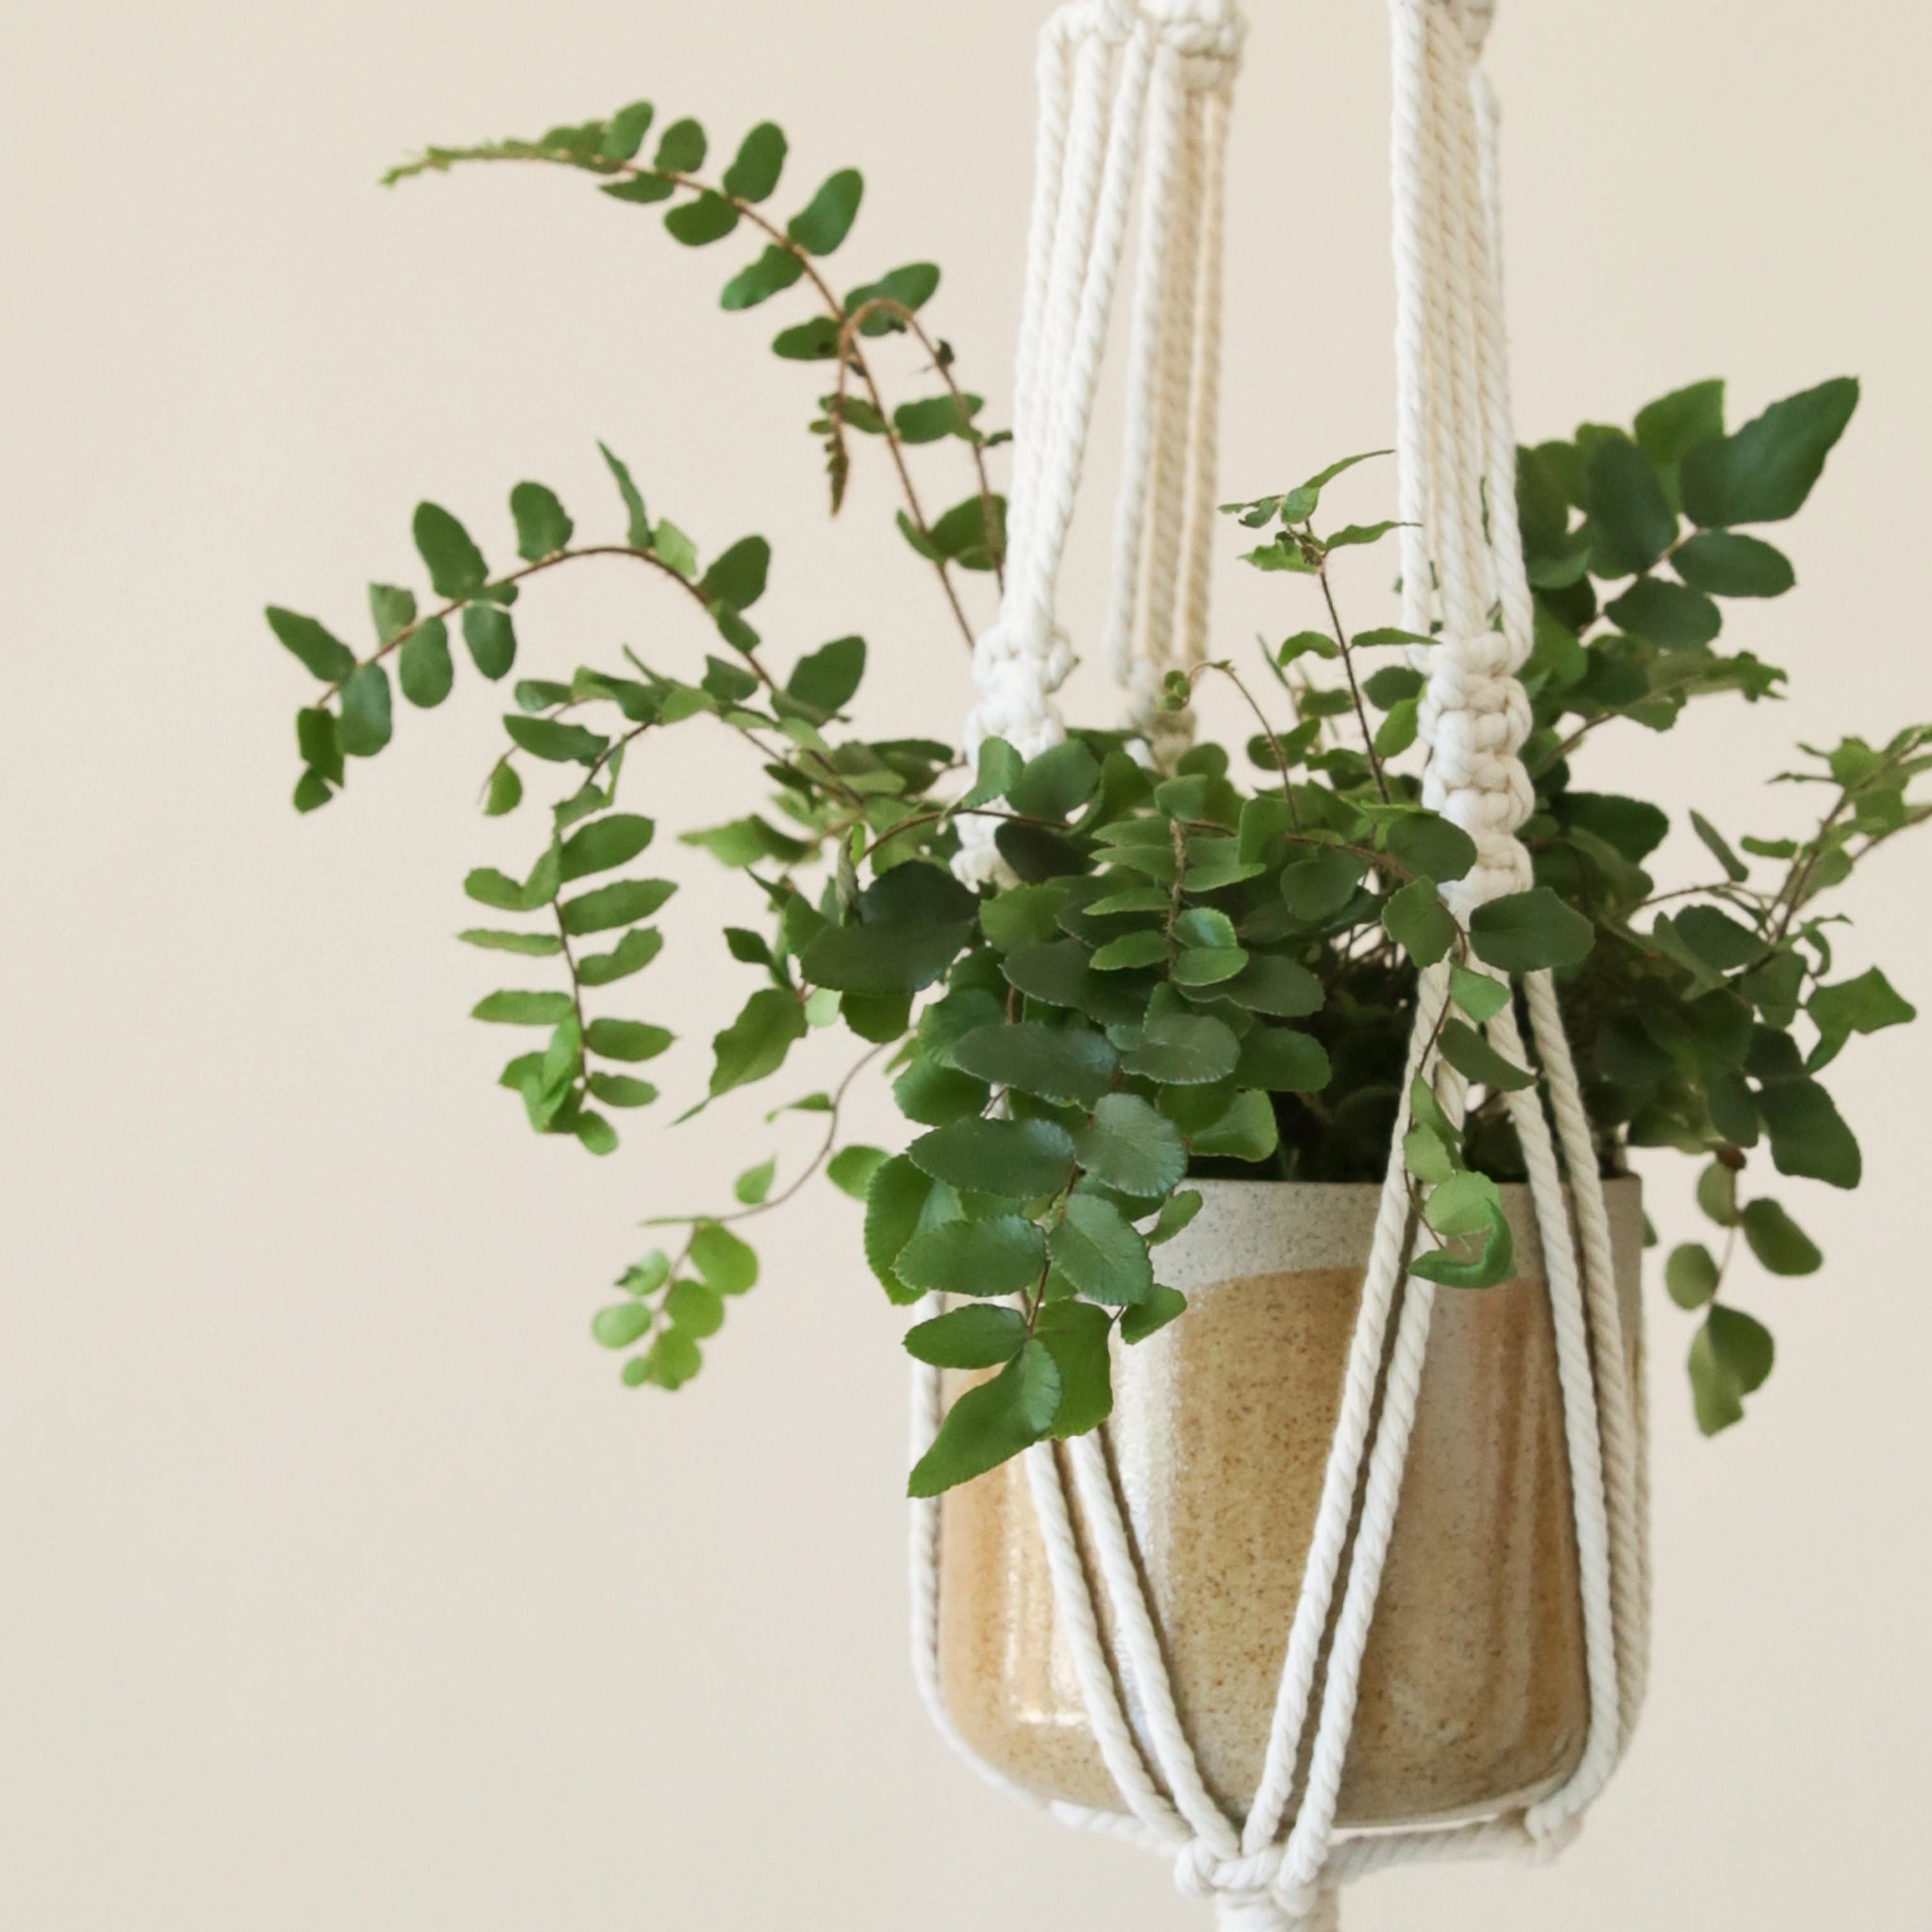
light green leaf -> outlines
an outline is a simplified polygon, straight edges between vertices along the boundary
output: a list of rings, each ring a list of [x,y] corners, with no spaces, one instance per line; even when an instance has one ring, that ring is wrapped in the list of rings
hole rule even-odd
[[[535,933],[473,928],[460,932],[458,936],[462,941],[482,948],[535,957],[554,956],[561,951],[562,941],[555,933]]]
[[[1701,1243],[1686,1243],[1674,1248],[1666,1260],[1664,1275],[1667,1291],[1679,1307],[1693,1309],[1705,1306],[1716,1293],[1720,1279],[1719,1265],[1707,1246]]]
[[[601,987],[629,976],[652,962],[663,946],[662,934],[654,929],[635,929],[626,933],[611,952],[579,957],[577,963],[578,977],[585,987]]]
[[[675,1037],[665,1028],[653,1024],[607,1017],[591,1020],[585,1033],[585,1045],[591,1052],[605,1058],[633,1063],[655,1058],[666,1050]]]
[[[1252,1163],[1269,1159],[1279,1144],[1278,1123],[1272,1104],[1264,1091],[1239,1091],[1230,1106],[1217,1120],[1191,1136],[1191,1150],[1198,1157],[1226,1158]]]
[[[774,1156],[741,1174],[734,1182],[733,1191],[736,1198],[745,1206],[760,1205],[768,1195],[775,1174],[776,1161]]]
[[[673,1284],[664,1300],[664,1312],[677,1329],[693,1338],[702,1339],[716,1333],[724,1324],[724,1311],[722,1292],[709,1282],[685,1279]]]
[[[1451,968],[1450,997],[1478,1026],[1483,1025],[1507,1004],[1510,996],[1507,982],[1459,965]]]
[[[827,1178],[843,1192],[862,1202],[866,1200],[872,1179],[889,1158],[882,1149],[854,1143],[839,1150],[831,1156],[826,1164]]]
[[[472,1010],[472,1018],[499,1024],[553,1025],[574,1018],[575,1010],[569,993],[550,991],[503,991],[486,995]]]
[[[1052,1355],[1060,1376],[1061,1391],[1051,1432],[1056,1439],[1069,1438],[1097,1428],[1111,1413],[1110,1342],[1112,1324],[1103,1308],[1088,1303],[1064,1300],[1050,1303],[1041,1311],[1035,1333]]]
[[[758,1266],[756,1253],[745,1241],[713,1221],[700,1224],[691,1237],[690,1251],[691,1262],[702,1277],[722,1294],[737,1294],[748,1291],[758,1279]]]
[[[588,1075],[588,1086],[591,1094],[608,1105],[621,1108],[635,1108],[652,1104],[658,1096],[657,1088],[650,1083],[625,1075],[596,1072]]]

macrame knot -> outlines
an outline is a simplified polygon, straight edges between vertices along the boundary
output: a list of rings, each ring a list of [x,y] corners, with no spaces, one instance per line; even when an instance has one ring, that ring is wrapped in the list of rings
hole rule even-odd
[[[1232,0],[1101,0],[1095,15],[1095,31],[1110,42],[1124,42],[1144,25],[1164,44],[1189,58],[1225,65],[1239,60],[1246,25]],[[1219,75],[1203,75],[1196,83],[1203,86],[1218,84]]]
[[[1276,1844],[1252,1855],[1224,1857],[1197,1836],[1175,1856],[1175,1886],[1186,1895],[1213,1901],[1222,1932],[1335,1932],[1339,1923],[1336,1890],[1323,1883],[1293,1881],[1283,1869],[1284,1847]]]
[[[1444,894],[1454,908],[1463,911],[1491,898],[1527,889],[1533,880],[1528,855],[1516,835],[1534,808],[1534,787],[1519,755],[1532,726],[1529,700],[1515,674],[1519,654],[1509,639],[1498,630],[1443,639],[1427,651],[1428,679],[1419,708],[1419,734],[1430,750],[1424,778],[1424,802],[1466,831],[1477,846],[1477,865]]]
[[[969,726],[968,752],[976,755],[978,745],[986,737],[1003,737],[1028,758],[1060,741],[1065,730],[1049,697],[1072,672],[1075,659],[1071,641],[1057,625],[1046,628],[1003,616],[977,638],[974,652],[974,676],[982,697]]]

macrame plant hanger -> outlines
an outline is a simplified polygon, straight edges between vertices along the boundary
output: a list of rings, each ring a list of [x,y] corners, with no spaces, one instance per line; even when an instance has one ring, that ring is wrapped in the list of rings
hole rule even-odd
[[[1518,988],[1537,1057],[1529,1060],[1512,1000],[1488,1024],[1492,1045],[1540,1073],[1537,1087],[1507,1096],[1528,1172],[1554,1322],[1581,1591],[1591,1718],[1579,1764],[1562,1787],[1529,1807],[1470,1824],[1337,1833],[1336,1811],[1362,1662],[1400,1492],[1437,1289],[1407,1269],[1416,1240],[1401,1153],[1410,1080],[1420,1074],[1459,1120],[1463,1082],[1427,1049],[1448,996],[1446,964],[1422,974],[1409,1060],[1316,1521],[1284,1658],[1259,1786],[1246,1819],[1231,1820],[1208,1791],[1183,1724],[1100,1432],[1026,1452],[1027,1481],[1088,1718],[1121,1800],[1119,1811],[1054,1803],[1064,1822],[1126,1838],[1171,1858],[1182,1890],[1213,1900],[1228,1932],[1322,1932],[1338,1924],[1341,1886],[1386,1864],[1497,1855],[1548,1857],[1565,1846],[1619,1760],[1643,1698],[1648,1607],[1641,1378],[1630,1367],[1595,1151],[1550,975],[1526,974]],[[1243,25],[1232,0],[1074,0],[1053,15],[1041,39],[1036,178],[1017,375],[1008,582],[998,621],[977,643],[968,750],[999,734],[1030,758],[1064,735],[1053,695],[1073,664],[1054,607],[1132,204],[1139,201],[1124,446],[1104,635],[1128,715],[1163,766],[1191,737],[1191,719],[1157,706],[1165,672],[1200,663],[1206,641],[1219,334],[1224,145]],[[1421,712],[1424,802],[1472,835],[1478,863],[1447,892],[1458,913],[1532,882],[1519,831],[1534,802],[1520,755],[1530,719],[1518,672],[1531,648],[1532,607],[1518,540],[1499,258],[1494,103],[1479,61],[1492,0],[1392,0],[1398,478],[1405,627],[1439,640],[1415,658],[1428,678]],[[914,1505],[914,1671],[935,1722],[966,1757],[939,1692],[939,1503]],[[985,820],[966,820],[959,872],[975,882],[1002,876]],[[914,1452],[924,1453],[941,1420],[938,1372],[915,1368]],[[1079,1501],[1088,1548],[1075,1539],[1068,1484]],[[981,1772],[1016,1796],[1032,1795],[982,1762]]]

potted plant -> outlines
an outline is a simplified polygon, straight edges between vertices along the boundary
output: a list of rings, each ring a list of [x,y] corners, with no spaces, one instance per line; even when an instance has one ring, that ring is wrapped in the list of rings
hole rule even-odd
[[[941,1672],[960,1727],[1022,1783],[1093,1804],[1104,1775],[1059,1668],[1016,1454],[1110,1425],[1112,1456],[1218,1795],[1251,1793],[1285,1609],[1293,1598],[1391,1130],[1407,1098],[1406,1184],[1424,1241],[1413,1273],[1451,1290],[1418,1412],[1419,1443],[1368,1662],[1345,1819],[1448,1816],[1549,1787],[1575,1760],[1587,1704],[1553,1344],[1509,1098],[1533,1078],[1485,1037],[1519,974],[1554,970],[1611,1208],[1621,1290],[1633,1298],[1644,1224],[1625,1150],[1670,1146],[1689,1157],[1713,1237],[1667,1257],[1664,1287],[1690,1320],[1690,1399],[1707,1433],[1734,1424],[1773,1367],[1772,1336],[1734,1297],[1736,1262],[1799,1275],[1822,1265],[1771,1175],[1857,1185],[1859,1148],[1821,1077],[1851,1039],[1914,1017],[1879,969],[1842,967],[1839,893],[1865,855],[1932,810],[1913,788],[1932,761],[1932,726],[1802,749],[1787,781],[1819,787],[1817,825],[1803,838],[1733,837],[1750,801],[1724,795],[1690,823],[1710,856],[1707,883],[1659,893],[1644,865],[1671,827],[1665,811],[1582,776],[1616,730],[1670,730],[1693,702],[1775,700],[1786,675],[1722,636],[1740,608],[1792,588],[1792,565],[1755,530],[1797,512],[1856,408],[1857,384],[1834,379],[1727,427],[1724,384],[1708,380],[1519,454],[1517,504],[1538,610],[1529,664],[1532,888],[1460,911],[1455,887],[1476,858],[1468,835],[1423,805],[1412,758],[1432,637],[1354,618],[1374,593],[1356,570],[1395,525],[1337,522],[1329,500],[1374,475],[1357,456],[1227,513],[1250,566],[1285,576],[1281,641],[1169,677],[1163,702],[1180,712],[1205,678],[1231,686],[1253,728],[1163,758],[1132,732],[1080,729],[1031,759],[995,737],[968,764],[946,739],[867,739],[855,722],[867,649],[857,636],[774,652],[755,626],[771,557],[761,537],[700,547],[607,448],[613,508],[591,536],[541,483],[509,491],[515,560],[490,561],[461,521],[429,502],[413,518],[428,590],[373,585],[368,643],[282,608],[268,622],[318,684],[297,717],[299,810],[318,809],[391,741],[395,698],[431,709],[454,690],[457,627],[476,674],[512,693],[482,808],[529,824],[515,867],[471,872],[472,943],[530,963],[475,1012],[528,1039],[498,1076],[536,1131],[609,1156],[621,1115],[659,1097],[639,1069],[671,1043],[677,1002],[652,974],[670,884],[637,870],[657,832],[639,782],[653,735],[683,726],[730,738],[746,758],[743,815],[678,833],[739,876],[717,936],[751,983],[691,1114],[775,1074],[814,1029],[850,1035],[854,1064],[837,1088],[791,1103],[824,1123],[812,1157],[782,1184],[771,1160],[738,1175],[731,1208],[677,1217],[591,1322],[629,1386],[681,1387],[759,1271],[743,1229],[820,1174],[864,1204],[862,1257],[891,1305],[932,1304],[905,1345],[949,1378],[947,1416],[909,1475],[914,1496],[947,1494]],[[833,173],[787,218],[773,214],[788,146],[762,123],[716,168],[703,129],[641,104],[533,139],[425,152],[389,179],[507,159],[574,169],[691,248],[739,240],[722,307],[798,306],[771,348],[813,369],[834,512],[857,452],[873,443],[899,487],[898,525],[936,592],[935,622],[965,635],[1005,559],[999,435],[926,317],[940,271],[912,262],[841,291],[829,267],[859,211],[860,175]],[[551,574],[592,555],[631,559],[691,618],[681,656],[521,675],[518,607]],[[840,1108],[858,1079],[889,1080],[908,1134],[894,1151],[848,1143]],[[1447,984],[1434,1036],[1468,1109],[1406,1071],[1421,986]],[[971,888],[952,866],[969,819],[994,824],[1003,880]],[[1267,1458],[1267,1507],[1224,1475]],[[938,455],[958,475],[941,512],[922,466]],[[687,958],[712,962],[708,908],[686,932]]]

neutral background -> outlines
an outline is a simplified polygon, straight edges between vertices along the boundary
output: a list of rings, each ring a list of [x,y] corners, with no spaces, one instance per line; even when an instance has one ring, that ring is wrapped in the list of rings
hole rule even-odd
[[[452,941],[467,865],[528,861],[533,827],[474,815],[499,707],[473,677],[314,820],[287,810],[300,675],[258,617],[282,600],[358,635],[363,580],[409,575],[408,509],[435,494],[507,555],[508,484],[546,477],[591,529],[615,524],[593,438],[627,451],[654,502],[712,547],[755,527],[778,546],[764,625],[780,655],[857,627],[874,647],[874,727],[947,730],[967,695],[964,655],[891,528],[876,470],[828,534],[808,419],[814,375],[763,354],[773,317],[720,318],[713,302],[739,244],[696,258],[575,176],[506,169],[377,193],[375,174],[412,142],[537,130],[647,94],[735,138],[767,114],[793,134],[799,186],[856,160],[873,184],[843,275],[935,255],[948,272],[934,315],[1003,416],[1027,165],[1029,45],[1041,0],[974,5],[338,0],[326,7],[72,0],[14,22],[0,92],[5,186],[6,747],[0,768],[7,1078],[0,1254],[0,1924],[25,1932],[465,1931],[1197,1924],[1156,1866],[1007,1807],[941,1753],[916,1707],[902,1653],[902,1382],[893,1320],[856,1261],[857,1211],[838,1198],[799,1205],[692,1389],[626,1394],[585,1325],[648,1212],[716,1204],[740,1165],[803,1145],[746,1106],[673,1136],[641,1121],[610,1162],[533,1140],[490,1077],[504,1046],[464,1017],[497,974]],[[1542,435],[1721,371],[1738,412],[1840,370],[1867,378],[1866,408],[1790,541],[1802,594],[1733,618],[1732,636],[1795,670],[1790,706],[1726,708],[1668,741],[1607,734],[1588,771],[1761,831],[1790,824],[1791,794],[1759,791],[1789,742],[1932,714],[1919,559],[1928,522],[1927,16],[1878,1],[1505,6],[1492,58],[1507,106],[1511,312],[1522,424]],[[1552,1873],[1474,1870],[1379,1878],[1350,1907],[1355,1927],[1790,1928],[1932,1922],[1924,1383],[1925,1028],[1850,1054],[1835,1082],[1869,1154],[1864,1191],[1789,1191],[1831,1259],[1816,1279],[1739,1287],[1778,1332],[1781,1365],[1742,1429],[1707,1445],[1687,1420],[1684,1320],[1657,1293],[1657,1663],[1645,1730],[1578,1850]],[[1262,0],[1235,140],[1224,485],[1253,494],[1388,437],[1390,377],[1382,9]],[[708,1036],[749,983],[704,929],[738,905],[724,876],[675,846],[674,951],[637,987],[693,1041],[666,1063],[674,1096],[695,1090]],[[560,669],[632,640],[669,658],[701,648],[685,613],[617,572],[525,600],[525,664]],[[1893,848],[1867,882],[1850,954],[1930,1002],[1925,852]],[[675,825],[724,816],[731,756],[691,730],[644,783]],[[1294,621],[1269,586],[1224,584],[1229,639]],[[1096,528],[1089,514],[1067,611],[1091,638]],[[1654,1196],[1666,1237],[1688,1226],[1686,1174]]]

